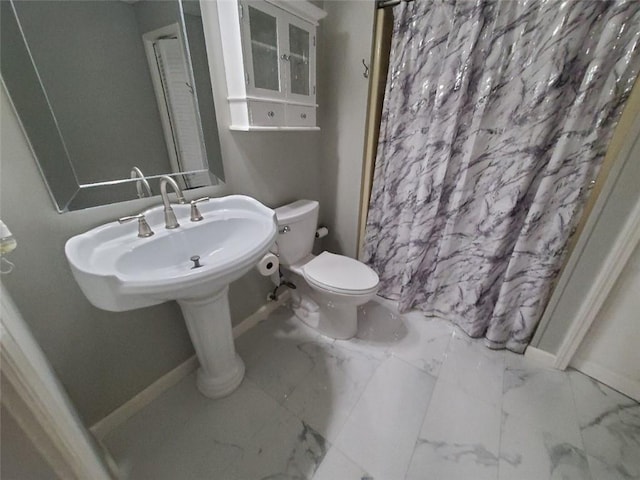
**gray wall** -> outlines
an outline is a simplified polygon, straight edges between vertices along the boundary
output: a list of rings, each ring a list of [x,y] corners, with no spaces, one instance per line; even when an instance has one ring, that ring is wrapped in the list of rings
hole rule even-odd
[[[5,88],[12,92],[12,101],[15,108],[21,112],[21,122],[26,130],[40,133],[31,139],[31,147],[38,153],[43,174],[48,180],[48,186],[63,211],[77,192],[77,184],[76,177],[59,133],[54,115],[50,110],[48,101],[30,57],[28,49],[23,40],[19,25],[9,2],[0,2],[0,70]]]
[[[177,304],[170,304],[117,315],[96,309],[88,303],[74,281],[64,255],[64,244],[68,238],[100,224],[138,211],[151,202],[135,201],[62,214],[56,211],[3,89],[0,102],[1,119],[0,214],[18,240],[18,248],[9,256],[17,266],[12,274],[3,276],[2,280],[36,337],[84,419],[90,424],[101,418],[193,353]]]
[[[64,255],[64,244],[71,236],[121,216],[134,213],[159,202],[158,198],[132,201],[63,214],[56,213],[15,116],[3,90],[0,107],[2,127],[0,194],[0,214],[18,239],[18,247],[9,257],[17,266],[3,281],[87,424],[92,425],[194,353],[178,306],[172,302],[151,308],[119,313],[98,310],[89,304],[74,281]],[[334,70],[330,78],[320,74],[319,86],[327,104],[320,107],[321,132],[232,132],[228,130],[229,114],[219,38],[213,37],[214,49],[210,58],[226,183],[223,187],[211,187],[188,192],[189,198],[204,195],[247,194],[273,207],[301,198],[317,199],[330,205],[323,210],[323,220],[330,225],[351,230],[343,239],[334,229],[336,250],[354,251],[362,152],[362,141],[352,142],[363,130],[367,82],[361,77],[360,58],[370,56],[372,5],[360,1],[339,6],[327,1],[330,15],[325,22],[339,22],[339,30],[320,33],[325,36],[341,34],[340,39],[322,45],[319,71]],[[238,323],[265,303],[267,292],[273,288],[269,280],[252,271],[230,287],[230,300],[233,323]],[[337,143],[340,158],[328,147],[332,161],[322,161],[321,145],[328,142]],[[343,214],[333,196],[341,198],[344,214],[338,222],[333,217]],[[339,105],[350,97],[350,91],[356,99],[345,108]],[[328,90],[337,86],[339,94],[329,94]],[[354,151],[348,149],[350,143],[356,143]],[[335,81],[333,87],[322,84]]]
[[[133,4],[140,32],[143,34],[166,26],[171,24],[178,23],[180,18],[180,12],[177,0],[166,0],[162,1],[152,0],[143,0]]]
[[[68,2],[35,1],[31,2],[16,2],[16,10],[55,114],[80,183],[86,183],[128,177],[132,166],[138,165],[146,175],[165,173],[171,170],[154,92],[134,9],[131,5],[118,1],[78,1]]]
[[[133,201],[62,214],[56,212],[4,90],[0,96],[1,123],[0,214],[18,239],[18,248],[8,257],[17,265],[13,274],[3,277],[3,281],[53,366],[86,424],[92,425],[194,353],[178,306],[172,302],[151,308],[116,314],[99,310],[89,304],[74,281],[64,255],[64,243],[72,236],[118,217],[134,213],[159,202],[158,198]],[[320,132],[245,133],[228,131],[229,119],[219,39],[212,56],[215,102],[220,107],[217,112],[227,185],[189,191],[188,197],[234,193],[248,194],[270,206],[276,206],[300,198],[319,199]],[[267,293],[273,287],[268,279],[251,272],[230,287],[231,318],[236,324],[265,303]]]
[[[356,0],[347,2],[325,1],[323,8],[329,14],[321,23],[318,62],[319,118],[322,129],[322,161],[320,181],[322,185],[321,212],[321,221],[329,227],[331,234],[323,243],[327,250],[355,257],[357,248],[358,223],[368,91],[368,79],[363,77],[363,59],[370,65],[375,4],[365,0]]]

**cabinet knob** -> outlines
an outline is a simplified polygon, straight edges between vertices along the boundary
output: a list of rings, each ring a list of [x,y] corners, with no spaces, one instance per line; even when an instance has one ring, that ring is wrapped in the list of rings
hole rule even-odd
[[[273,118],[275,115],[274,111],[268,111],[267,114],[268,117]]]
[[[281,57],[281,59],[285,61],[289,61],[290,60],[290,56],[286,54],[282,54]]]
[[[306,119],[307,117],[306,113],[301,113],[300,116],[302,119]]]

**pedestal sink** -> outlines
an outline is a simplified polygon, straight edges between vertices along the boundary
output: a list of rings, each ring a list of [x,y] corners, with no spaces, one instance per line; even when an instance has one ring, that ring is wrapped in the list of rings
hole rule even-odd
[[[158,304],[176,299],[181,308],[200,363],[197,375],[197,386],[204,395],[215,398],[227,395],[239,385],[244,375],[244,364],[235,351],[227,296],[229,283],[239,278],[252,268],[274,243],[277,233],[274,211],[248,196],[234,195],[199,204],[203,220],[196,222],[190,221],[190,205],[173,205],[180,227],[171,230],[165,229],[162,205],[143,212],[155,235],[147,238],[137,237],[137,225],[112,222],[71,238],[65,244],[65,252],[75,278],[88,300],[96,307],[111,311],[124,311]],[[199,267],[194,268],[193,256],[199,256]]]

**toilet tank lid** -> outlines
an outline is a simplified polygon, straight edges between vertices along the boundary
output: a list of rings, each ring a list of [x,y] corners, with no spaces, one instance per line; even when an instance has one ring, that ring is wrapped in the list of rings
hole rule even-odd
[[[304,217],[315,210],[317,210],[319,206],[319,202],[312,200],[306,200],[302,199],[275,209],[277,221],[279,225],[284,225],[295,222]]]

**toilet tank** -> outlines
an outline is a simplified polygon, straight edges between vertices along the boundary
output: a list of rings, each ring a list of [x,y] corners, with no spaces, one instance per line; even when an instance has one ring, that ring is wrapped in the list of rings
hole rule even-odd
[[[285,205],[275,209],[279,232],[277,239],[280,263],[285,266],[293,265],[301,260],[311,254],[315,237],[315,232],[317,227],[319,208],[319,202],[311,200],[298,200],[298,201]],[[290,227],[286,233],[280,233],[284,227]]]

